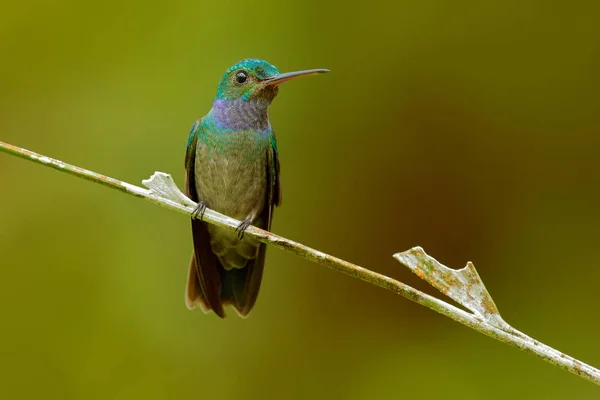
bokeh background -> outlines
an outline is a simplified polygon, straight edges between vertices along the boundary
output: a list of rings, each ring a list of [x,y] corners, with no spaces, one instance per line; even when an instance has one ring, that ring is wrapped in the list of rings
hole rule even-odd
[[[600,222],[600,5],[591,1],[551,2],[541,0],[369,2],[121,1],[26,0],[3,3],[0,21],[0,139],[137,185],[156,170],[170,172],[181,186],[185,145],[191,123],[209,110],[219,79],[226,68],[243,57],[263,57],[283,71],[328,67],[332,73],[285,84],[271,110],[271,121],[279,136],[284,203],[276,212],[273,231],[437,294],[390,256],[418,244],[446,265],[458,268],[473,260],[506,320],[532,336],[593,365],[600,366],[599,278]],[[0,156],[0,397],[7,399],[212,399],[296,399],[489,398],[598,399],[599,389],[577,377],[473,331],[401,297],[275,249],[269,249],[261,295],[249,319],[241,320],[232,311],[226,320],[185,309],[183,294],[191,248],[188,218],[118,192],[4,154]]]

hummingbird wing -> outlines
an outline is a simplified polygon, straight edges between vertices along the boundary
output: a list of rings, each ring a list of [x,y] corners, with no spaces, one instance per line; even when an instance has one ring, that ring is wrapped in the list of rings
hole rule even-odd
[[[223,296],[225,300],[229,298],[233,301],[227,301],[228,304],[232,304],[241,316],[246,316],[252,309],[256,301],[260,288],[267,247],[266,243],[260,243],[256,258],[248,260],[247,264],[243,269],[224,271]],[[274,207],[281,203],[281,189],[279,175],[279,164],[277,148],[274,135],[271,144],[267,149],[266,166],[265,171],[267,182],[267,190],[266,203],[262,212],[255,222],[255,226],[259,227],[263,229],[270,230]]]
[[[204,312],[212,310],[223,319],[225,315],[220,297],[221,279],[219,271],[221,267],[216,255],[212,252],[209,235],[206,223],[196,219],[191,220],[194,250],[190,264],[186,292],[186,305],[190,310],[199,305]],[[193,124],[188,141],[185,162],[185,187],[186,195],[192,200],[196,202],[200,201],[196,188],[195,175],[195,165],[198,136],[202,129],[202,121],[198,120]]]
[[[272,187],[270,195],[271,195],[269,202],[270,205],[280,206],[282,199],[282,194],[280,178],[280,167],[278,153],[278,149],[276,141],[275,134],[273,134],[270,146],[271,153],[270,154],[271,158],[267,158],[268,162],[267,171],[271,173],[271,178],[270,182]],[[270,228],[270,220],[269,222],[269,230]]]

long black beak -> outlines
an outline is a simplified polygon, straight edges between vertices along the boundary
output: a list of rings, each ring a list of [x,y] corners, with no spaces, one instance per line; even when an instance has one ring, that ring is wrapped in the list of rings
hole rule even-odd
[[[285,73],[279,74],[269,78],[265,79],[266,84],[270,86],[277,86],[280,84],[295,78],[306,76],[315,75],[330,72],[329,70],[325,69],[310,69],[312,70],[307,70]]]

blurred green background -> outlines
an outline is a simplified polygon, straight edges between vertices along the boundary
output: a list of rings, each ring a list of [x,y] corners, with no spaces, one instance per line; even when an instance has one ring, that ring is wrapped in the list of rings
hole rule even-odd
[[[0,15],[0,139],[137,185],[156,170],[169,172],[182,185],[184,152],[190,124],[209,110],[218,82],[226,68],[243,57],[263,57],[283,71],[329,67],[331,74],[284,84],[271,110],[271,121],[278,134],[284,195],[283,206],[275,212],[274,232],[399,279],[435,295],[434,291],[390,256],[418,244],[444,264],[458,268],[473,260],[506,320],[532,336],[593,365],[600,366],[599,278],[600,173],[600,6],[598,2],[498,1],[328,2],[169,1],[8,1]],[[188,218],[118,192],[3,154],[0,158],[2,184],[0,200],[0,394],[1,398],[102,399],[262,399],[267,397],[291,399],[493,398],[598,399],[598,388],[573,375],[477,333],[398,296],[272,248],[269,252],[261,294],[250,318],[241,321],[231,310],[226,320],[185,309],[183,293],[192,243]]]

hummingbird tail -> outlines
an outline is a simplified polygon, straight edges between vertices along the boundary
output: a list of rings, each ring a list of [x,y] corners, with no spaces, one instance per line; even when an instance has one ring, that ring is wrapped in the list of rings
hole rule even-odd
[[[197,262],[195,254],[192,254],[188,275],[185,299],[188,309],[200,308],[204,313],[208,313],[213,309],[221,318],[225,318],[225,314],[222,307],[226,305],[231,305],[241,317],[245,317],[249,314],[255,303],[259,292],[261,282],[266,250],[266,244],[261,244],[256,258],[248,261],[247,265],[243,268],[226,270],[219,265],[222,281],[221,291],[219,296],[220,300],[219,307],[213,308],[208,302],[202,283],[198,276],[197,269]]]
[[[190,309],[198,307],[206,313],[213,311],[221,318],[225,318],[224,305],[232,305],[239,315],[243,317],[248,316],[256,301],[261,283],[266,251],[266,245],[262,243],[258,245],[257,254],[255,258],[248,260],[246,265],[242,268],[223,268],[220,260],[212,251],[211,246],[207,243],[203,246],[195,246],[189,268],[186,290],[186,306]],[[206,230],[206,223],[194,220],[192,222],[195,244],[199,245]]]
[[[239,315],[244,317],[249,314],[256,301],[261,283],[266,251],[266,245],[262,243],[258,245],[255,258],[247,259],[246,265],[240,268],[229,267],[224,269],[222,262],[213,251],[206,222],[192,219],[192,225],[194,249],[190,264],[186,289],[186,306],[190,309],[198,307],[207,313],[212,310],[221,318],[225,318],[224,305],[232,305]]]
[[[237,312],[241,317],[245,317],[249,314],[255,303],[258,295],[261,283],[266,251],[266,244],[262,243],[259,246],[256,258],[248,260],[246,266],[240,269],[236,269],[222,270],[223,287],[221,293],[222,304],[233,306]]]

